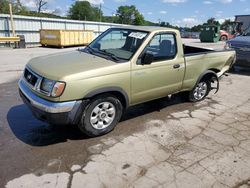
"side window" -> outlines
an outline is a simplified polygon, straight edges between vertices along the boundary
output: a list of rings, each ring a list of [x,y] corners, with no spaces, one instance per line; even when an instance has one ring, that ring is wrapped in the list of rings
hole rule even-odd
[[[154,61],[159,61],[173,59],[175,56],[177,52],[177,50],[175,36],[174,34],[166,33],[161,33],[154,36],[154,37],[146,48],[145,47],[144,53],[149,53],[153,54],[154,58]]]

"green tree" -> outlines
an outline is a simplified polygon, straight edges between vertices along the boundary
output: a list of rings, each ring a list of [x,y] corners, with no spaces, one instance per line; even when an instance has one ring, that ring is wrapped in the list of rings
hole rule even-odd
[[[77,1],[70,7],[69,11],[68,16],[70,19],[79,20],[99,21],[103,14],[98,8],[94,7],[92,7],[88,1]]]
[[[143,25],[145,21],[144,18],[136,8],[134,5],[130,5],[132,6],[122,6],[118,7],[117,13],[118,17],[119,17],[118,22],[123,24],[138,25]]]
[[[111,16],[103,16],[102,18],[102,22],[113,23],[119,23],[119,17],[115,15]]]
[[[9,12],[9,1],[7,0],[0,0],[0,6],[1,4],[0,9],[0,13],[4,14],[8,14]]]
[[[160,27],[164,27],[173,28],[175,27],[173,26],[168,22],[161,22],[160,25]]]
[[[209,18],[207,21],[207,24],[212,25],[219,25],[219,23],[220,22],[216,21],[216,19],[212,17],[213,18]]]
[[[32,11],[27,8],[21,4],[20,0],[0,0],[0,14],[9,14],[9,4],[12,4],[12,10],[13,14],[19,15],[32,16],[44,17],[55,18],[61,18],[61,17],[53,13],[45,13],[41,12],[39,13],[36,11]]]
[[[144,23],[144,25],[149,26],[158,26],[160,24],[149,21],[145,20]]]
[[[144,18],[142,15],[143,14],[141,14],[137,11],[135,14],[135,18],[133,22],[134,25],[144,25],[144,21],[145,23]]]
[[[25,7],[21,5],[20,1],[16,0],[18,1],[10,0],[0,0],[0,13],[3,14],[7,14],[11,13],[9,11],[9,4],[12,4],[12,8],[13,14],[17,14],[24,13],[26,11],[27,11]]]
[[[229,32],[233,32],[234,28],[235,22],[231,21],[230,19],[226,19],[221,25],[221,29]]]
[[[202,27],[204,26],[200,24],[199,25],[193,26],[191,29],[192,32],[200,32]]]

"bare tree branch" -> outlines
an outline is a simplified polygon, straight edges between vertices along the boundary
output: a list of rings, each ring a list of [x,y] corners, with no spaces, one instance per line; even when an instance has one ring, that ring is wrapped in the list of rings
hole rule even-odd
[[[39,14],[42,10],[43,9],[44,9],[48,2],[47,0],[36,0],[37,2],[36,1],[37,7],[37,11]]]

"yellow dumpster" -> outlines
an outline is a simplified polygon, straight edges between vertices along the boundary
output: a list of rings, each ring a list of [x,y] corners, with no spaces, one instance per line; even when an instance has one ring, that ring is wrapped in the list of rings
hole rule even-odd
[[[92,30],[52,30],[42,29],[44,30],[40,30],[40,42],[42,46],[55,46],[60,47],[71,46],[86,45],[90,43],[93,39],[94,35]]]

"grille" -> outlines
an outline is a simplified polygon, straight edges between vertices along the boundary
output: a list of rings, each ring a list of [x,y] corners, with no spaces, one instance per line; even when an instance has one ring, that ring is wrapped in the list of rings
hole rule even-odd
[[[33,73],[26,68],[24,72],[24,77],[27,82],[34,87],[38,79]]]

